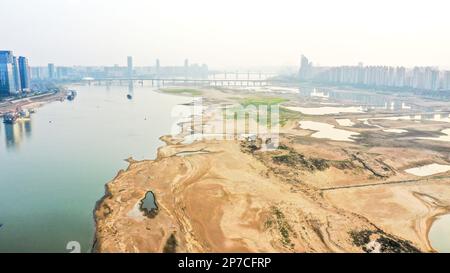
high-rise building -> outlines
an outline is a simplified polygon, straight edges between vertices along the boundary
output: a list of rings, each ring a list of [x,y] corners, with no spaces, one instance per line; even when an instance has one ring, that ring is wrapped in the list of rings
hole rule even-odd
[[[310,63],[308,59],[303,55],[301,55],[301,62],[299,72],[299,77],[301,80],[305,80],[310,79],[312,72],[312,63]]]
[[[132,56],[128,56],[127,59],[127,67],[128,75],[129,77],[133,77],[133,60]]]
[[[16,93],[20,93],[22,89],[20,77],[20,72],[18,60],[14,55],[13,58],[13,67],[14,81],[15,85]]]
[[[49,63],[48,66],[48,78],[50,79],[54,79],[55,77],[55,67],[53,63]]]
[[[24,91],[29,91],[30,89],[30,70],[28,62],[28,60],[26,57],[20,56],[18,59],[19,70],[20,74],[20,80],[21,90]]]
[[[31,74],[31,78],[36,79],[41,79],[41,68],[39,67],[31,67]]]
[[[444,74],[444,85],[443,89],[446,90],[450,90],[450,71],[445,71]]]
[[[0,51],[0,96],[9,96],[17,93],[17,91],[14,78],[13,63],[13,56],[12,51]]]
[[[415,67],[411,69],[407,69],[404,67],[382,66],[363,66],[362,62],[355,66],[319,67],[313,67],[310,61],[306,57],[302,56],[301,65],[299,72],[299,80],[311,80],[317,82],[325,82],[339,84],[357,85],[360,86],[385,88],[389,87],[404,88],[409,88],[429,91],[446,90],[450,90],[450,72],[441,71],[435,67]]]

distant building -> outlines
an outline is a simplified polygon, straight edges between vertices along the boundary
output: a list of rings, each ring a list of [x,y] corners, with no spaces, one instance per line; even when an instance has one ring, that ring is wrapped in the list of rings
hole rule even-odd
[[[444,84],[443,85],[443,89],[446,90],[450,90],[450,71],[445,71],[444,73],[443,80]]]
[[[185,59],[184,64],[184,76],[185,78],[189,77],[189,60],[187,59]]]
[[[12,51],[0,51],[0,96],[9,96],[17,93],[17,91],[14,78],[13,61],[13,56]]]
[[[128,71],[127,69],[128,75],[129,77],[133,77],[133,60],[132,56],[128,56],[127,59],[127,67]]]
[[[18,60],[14,55],[13,57],[13,67],[14,81],[15,85],[16,93],[20,93],[22,90],[21,82],[20,77],[19,65]]]
[[[71,78],[70,77],[72,70],[70,67],[61,66],[57,66],[59,67],[56,67],[56,77],[61,80],[65,80],[69,78]]]
[[[20,56],[18,59],[18,63],[20,75],[20,80],[21,90],[24,91],[30,91],[30,70],[28,62],[28,60],[26,57]]]
[[[305,56],[302,55],[301,64],[299,71],[299,79],[323,83],[328,83],[370,87],[389,88],[409,88],[426,91],[449,90],[447,77],[449,75],[441,71],[437,68],[431,67],[415,67],[412,69],[407,69],[404,67],[382,66],[364,66],[361,62],[356,66],[319,67],[314,67]]]
[[[156,59],[155,69],[155,73],[158,78],[160,75],[160,60],[158,59]]]
[[[300,80],[307,80],[311,78],[312,74],[312,63],[310,63],[308,59],[303,55],[301,55],[301,60],[300,67],[298,75]]]
[[[39,67],[31,67],[31,71],[30,75],[32,79],[41,79],[41,68]]]
[[[49,63],[48,66],[48,78],[51,79],[55,79],[55,67],[53,63]]]

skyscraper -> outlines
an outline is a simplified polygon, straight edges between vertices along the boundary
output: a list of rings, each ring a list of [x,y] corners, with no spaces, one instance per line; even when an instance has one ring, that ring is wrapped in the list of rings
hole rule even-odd
[[[310,63],[308,59],[303,55],[301,55],[301,63],[299,71],[299,77],[301,80],[305,80],[310,78],[312,73],[312,63]]]
[[[20,56],[18,59],[19,70],[20,74],[20,79],[21,91],[29,91],[30,89],[30,70],[28,62],[28,60],[26,57]]]
[[[55,77],[55,67],[53,63],[49,63],[48,66],[48,78],[50,79],[54,79]]]
[[[128,56],[127,59],[127,60],[128,76],[131,77],[133,77],[133,60],[132,56]]]
[[[14,94],[18,93],[17,92],[14,79],[13,64],[13,55],[11,51],[0,51],[0,96],[8,96]]]
[[[14,81],[15,85],[16,93],[20,93],[22,89],[21,86],[20,73],[18,61],[16,57],[14,55],[13,57],[13,69]]]

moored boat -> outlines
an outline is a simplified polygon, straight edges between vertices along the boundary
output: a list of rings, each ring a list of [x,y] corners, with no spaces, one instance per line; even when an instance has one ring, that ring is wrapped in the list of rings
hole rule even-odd
[[[9,124],[13,124],[17,121],[18,117],[19,117],[17,113],[13,112],[10,112],[6,113],[3,117],[3,122]]]
[[[71,101],[72,100],[74,100],[77,94],[78,93],[74,90],[69,90],[69,92],[67,98],[67,99]]]

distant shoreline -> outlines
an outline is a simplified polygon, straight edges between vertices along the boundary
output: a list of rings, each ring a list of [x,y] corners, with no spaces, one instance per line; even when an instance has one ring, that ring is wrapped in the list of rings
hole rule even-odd
[[[48,103],[59,100],[64,100],[66,95],[65,96],[65,91],[59,91],[57,92],[47,93],[36,95],[37,96],[23,98],[6,102],[0,103],[0,117],[9,112],[15,111],[17,107],[30,108],[38,108]]]

